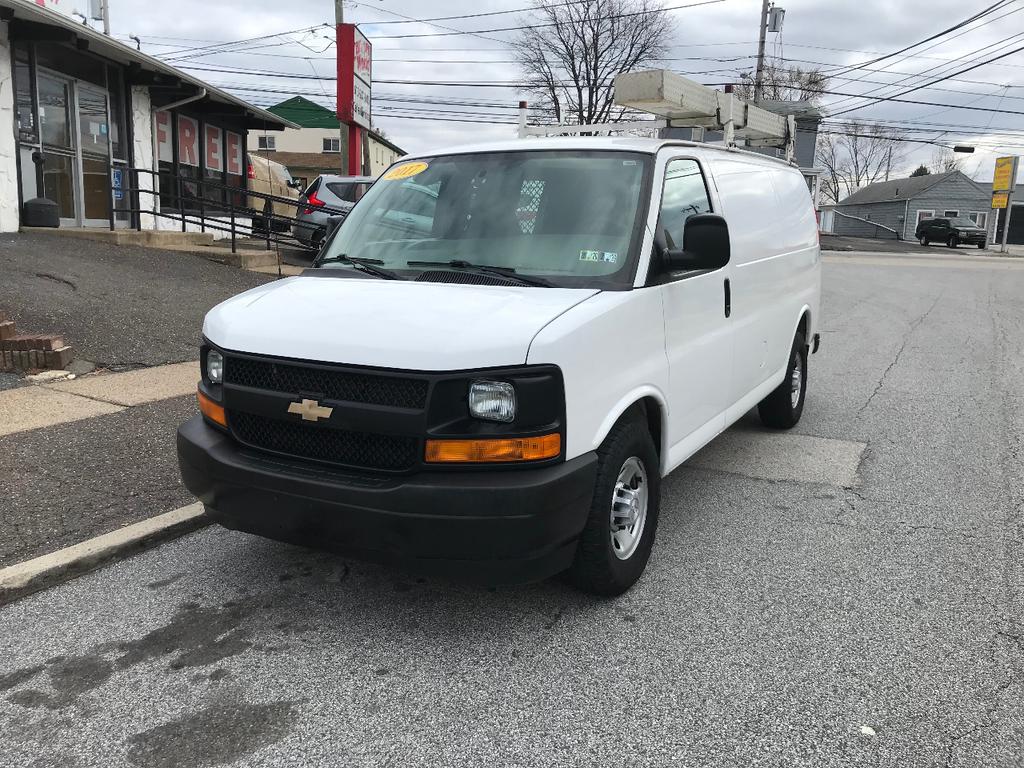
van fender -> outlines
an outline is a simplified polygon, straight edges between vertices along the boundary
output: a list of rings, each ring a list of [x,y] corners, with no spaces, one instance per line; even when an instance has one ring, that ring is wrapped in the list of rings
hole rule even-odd
[[[798,313],[797,318],[792,328],[792,332],[790,338],[794,338],[804,317],[807,316],[805,343],[812,344],[813,328],[812,324],[813,318],[810,305],[804,304]]]
[[[620,398],[610,410],[605,418],[600,424],[592,442],[591,450],[596,450],[606,438],[614,426],[627,411],[648,396],[657,402],[660,412],[660,444],[656,447],[664,465],[664,458],[667,454],[668,424],[669,408],[666,396],[659,388],[646,383],[631,390]]]

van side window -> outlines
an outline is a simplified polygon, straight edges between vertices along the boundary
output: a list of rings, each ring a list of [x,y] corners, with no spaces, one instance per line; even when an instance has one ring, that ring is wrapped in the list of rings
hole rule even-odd
[[[686,159],[671,160],[667,165],[658,227],[669,248],[682,248],[685,221],[692,215],[710,212],[711,208],[708,194],[704,179],[697,161]]]

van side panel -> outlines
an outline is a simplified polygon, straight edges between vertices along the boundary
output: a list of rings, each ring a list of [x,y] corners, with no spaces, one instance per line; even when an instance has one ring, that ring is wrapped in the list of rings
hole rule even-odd
[[[797,170],[736,158],[712,158],[709,164],[715,178],[723,213],[729,224],[732,249],[732,314],[734,341],[734,360],[730,403],[749,402],[752,393],[769,391],[782,380],[795,331],[803,310],[811,308],[815,321],[820,287],[820,259],[814,210],[805,181]]]
[[[670,407],[666,395],[669,386],[667,357],[665,353],[662,302],[657,288],[641,288],[628,291],[609,291],[600,293],[559,316],[537,333],[527,354],[527,364],[551,363],[560,367],[564,376],[566,405],[566,460],[574,458],[597,448],[620,416],[634,403],[649,395],[659,402],[666,418]],[[657,446],[664,466],[665,452],[662,446]],[[663,419],[662,436],[667,435]]]

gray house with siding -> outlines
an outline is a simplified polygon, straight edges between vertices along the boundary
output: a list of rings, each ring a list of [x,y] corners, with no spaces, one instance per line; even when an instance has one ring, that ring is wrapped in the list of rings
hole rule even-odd
[[[972,180],[962,172],[954,170],[946,173],[899,179],[876,183],[858,190],[835,205],[834,234],[847,236],[890,239],[914,239],[917,222],[926,218],[948,216],[964,216],[991,231],[993,222],[991,214],[991,193],[988,187]]]

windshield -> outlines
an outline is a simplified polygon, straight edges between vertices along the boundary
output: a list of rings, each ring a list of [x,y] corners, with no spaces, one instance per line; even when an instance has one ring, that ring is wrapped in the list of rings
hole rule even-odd
[[[949,221],[950,225],[956,227],[975,227],[978,225],[973,221],[964,217],[956,217],[954,218],[950,218]]]
[[[615,151],[535,151],[443,156],[404,162],[392,167],[374,184],[344,221],[322,257],[328,260],[342,255],[378,261],[383,266],[410,278],[438,266],[414,265],[408,262],[456,262],[515,270],[517,274],[541,277],[553,285],[568,287],[628,287],[632,281],[642,225],[641,192],[645,187],[650,155]],[[336,261],[324,267],[350,269],[351,265]]]

